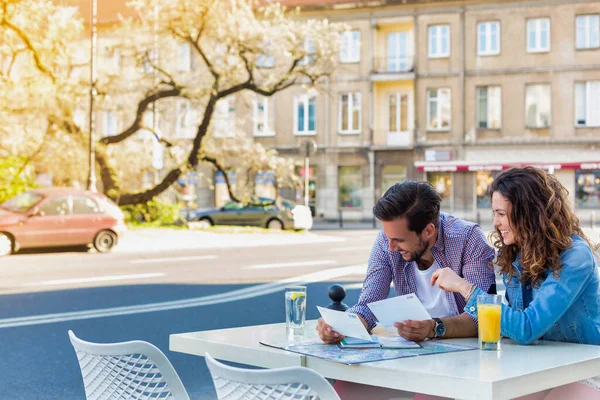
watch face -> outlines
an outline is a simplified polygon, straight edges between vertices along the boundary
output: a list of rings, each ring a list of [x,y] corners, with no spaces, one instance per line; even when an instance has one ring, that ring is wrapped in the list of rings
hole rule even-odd
[[[436,337],[441,337],[445,334],[446,328],[445,330],[445,325],[440,321],[436,321],[435,331]]]

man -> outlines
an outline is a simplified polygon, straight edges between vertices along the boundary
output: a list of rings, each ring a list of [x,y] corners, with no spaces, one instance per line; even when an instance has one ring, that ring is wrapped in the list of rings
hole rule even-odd
[[[466,292],[473,292],[473,284],[487,292],[496,279],[491,264],[495,254],[478,225],[440,212],[441,197],[428,182],[407,181],[393,186],[376,203],[372,213],[382,222],[383,228],[376,239],[371,252],[366,276],[358,303],[346,311],[357,314],[369,332],[376,326],[376,318],[366,304],[387,298],[392,281],[397,295],[416,294],[433,319],[421,321],[398,321],[395,325],[399,335],[409,340],[418,341],[435,337],[477,337],[477,322],[463,310],[466,304],[465,298],[460,294],[445,291],[431,284],[431,277],[437,269],[450,268],[466,280],[469,287]],[[317,330],[324,343],[335,343],[344,338],[319,318]]]

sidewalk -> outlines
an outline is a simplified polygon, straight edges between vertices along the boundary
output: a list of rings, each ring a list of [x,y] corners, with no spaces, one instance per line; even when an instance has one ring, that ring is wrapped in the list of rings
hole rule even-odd
[[[343,238],[308,232],[269,231],[255,232],[237,232],[234,228],[230,233],[195,230],[170,229],[165,228],[148,228],[144,229],[130,229],[121,238],[119,243],[113,251],[118,253],[131,252],[158,252],[174,250],[233,248],[316,243],[331,243],[345,241]]]

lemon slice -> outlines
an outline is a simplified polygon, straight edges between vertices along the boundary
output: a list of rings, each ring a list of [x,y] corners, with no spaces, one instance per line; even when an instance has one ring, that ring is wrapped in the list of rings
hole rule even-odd
[[[292,301],[297,299],[299,297],[305,297],[305,293],[303,292],[292,292],[291,295],[291,299]]]

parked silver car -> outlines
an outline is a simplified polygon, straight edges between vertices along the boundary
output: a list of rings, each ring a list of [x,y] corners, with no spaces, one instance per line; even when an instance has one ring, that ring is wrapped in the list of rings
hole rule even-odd
[[[254,226],[265,227],[271,229],[311,229],[313,223],[312,216],[309,208],[305,206],[297,205],[288,200],[280,198],[276,200],[260,197],[254,199],[253,204],[247,205],[233,201],[226,203],[222,208],[187,210],[182,213],[185,218],[190,222],[197,222],[200,226],[225,225]]]

